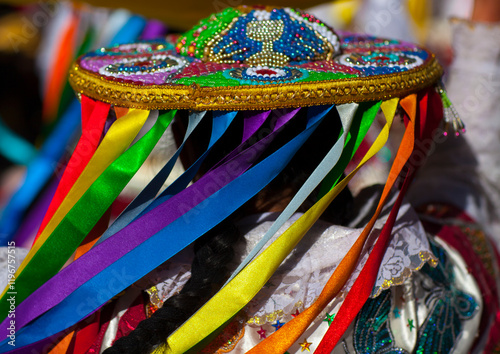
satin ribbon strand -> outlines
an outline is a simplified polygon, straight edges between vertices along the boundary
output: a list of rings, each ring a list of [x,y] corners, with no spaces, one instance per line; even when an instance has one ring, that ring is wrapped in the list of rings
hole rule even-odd
[[[244,124],[242,141],[240,145],[227,155],[210,169],[211,170],[215,169],[223,163],[229,160],[235,156],[239,152],[243,150],[247,147],[251,145],[252,139],[253,134],[261,127],[270,115],[271,111],[263,111],[261,112],[246,114],[243,117]],[[276,126],[272,128],[275,130]]]
[[[42,286],[36,294],[32,294],[31,299],[43,299],[42,301],[30,300],[24,309],[24,303],[19,304],[17,323],[21,326],[47,310],[75,289],[81,285],[81,281],[87,281],[100,270],[111,264],[115,260],[131,250],[152,235],[156,233],[171,222],[182,215],[183,211],[179,207],[184,199],[192,201],[199,197],[199,193],[204,191],[206,184],[211,182],[209,174],[205,176],[189,189],[184,191],[166,204],[154,211],[146,214],[143,219],[134,223],[113,237],[106,240],[107,245],[103,245],[90,254],[83,255],[80,259],[71,264]],[[223,180],[226,176],[228,169],[236,176],[240,173],[234,169],[239,166],[242,172],[258,157],[259,152],[264,151],[263,146],[270,143],[280,131],[276,130],[270,134],[252,147],[248,148],[233,159],[220,166],[219,171],[214,171],[212,175],[219,173],[220,177],[214,177],[214,180]],[[220,137],[226,130],[237,112],[222,112],[216,114],[213,136]],[[278,118],[282,121],[289,121],[299,109],[289,110]],[[78,263],[85,271],[72,271],[73,264],[78,268]],[[101,252],[101,257],[93,254]],[[80,274],[76,279],[75,274]],[[64,284],[63,289],[59,284]],[[177,253],[180,249],[173,254]]]
[[[336,318],[332,323],[316,351],[318,353],[327,353],[331,352],[362,307],[370,295],[375,282],[378,271],[391,235],[391,230],[395,222],[397,211],[401,205],[402,199],[418,169],[419,165],[414,166],[408,166],[406,177],[397,200],[387,222],[382,231],[365,265],[337,314]],[[418,99],[414,96],[400,103],[410,119],[402,146],[407,143],[406,149],[412,149],[412,155],[426,154],[428,147],[424,144],[414,145],[415,138],[422,142],[431,139],[441,120],[443,112],[441,101],[432,88],[418,94]],[[418,105],[418,119],[416,119],[417,103]],[[406,134],[414,136],[412,141]],[[407,161],[412,161],[410,156]]]
[[[12,237],[18,228],[24,213],[38,195],[47,182],[53,175],[54,167],[64,154],[65,150],[79,125],[80,117],[80,104],[77,99],[73,99],[66,110],[58,120],[55,127],[50,134],[48,138],[44,143],[38,154],[29,164],[26,173],[25,179],[21,186],[12,197],[3,212],[0,222],[0,244],[6,244]],[[127,43],[133,42],[137,38],[137,34],[133,27],[131,31],[126,30],[130,27],[125,26],[120,35],[120,41]],[[56,18],[56,22],[66,21],[69,19],[71,10],[69,7],[65,7],[65,12],[58,12]],[[131,15],[127,15],[122,24],[115,25],[109,32],[111,36],[120,28]],[[123,11],[117,10],[112,13],[111,17]],[[46,87],[48,78],[46,80],[43,86]],[[50,25],[50,29],[58,29]],[[109,45],[109,43],[101,43],[101,45]],[[92,19],[96,18],[93,13]],[[112,22],[108,20],[107,25]],[[51,70],[46,70],[43,72],[48,72]],[[61,16],[67,16],[62,19]],[[48,65],[41,65],[48,67]]]
[[[353,122],[353,125],[346,140],[347,142],[346,146],[339,161],[323,180],[318,195],[318,200],[322,197],[337,184],[352,158],[361,144],[380,109],[381,101],[375,104],[369,102],[365,103],[361,103],[356,113],[356,116]]]
[[[317,300],[312,305],[286,324],[278,331],[272,334],[248,352],[253,354],[262,353],[285,353],[292,344],[296,342],[314,319],[320,314],[322,310],[338,293],[347,281],[355,266],[365,240],[374,224],[374,218],[363,232],[335,270],[324,289]],[[340,192],[365,163],[375,155],[387,142],[399,99],[394,98],[390,100],[382,102],[381,107],[387,121],[381,131],[368,151],[355,169],[347,176],[342,180],[305,214],[312,213],[319,214],[315,209],[320,208],[324,210],[327,206]],[[319,218],[319,215],[315,215],[314,222]]]
[[[222,188],[211,197],[211,201],[218,203],[218,208],[204,208],[205,213],[197,209],[192,209],[143,243],[138,246],[133,246],[131,251],[85,283],[80,286],[60,303],[19,331],[16,337],[16,343],[20,347],[29,346],[23,350],[29,350],[35,342],[60,331],[91,313],[101,306],[110,297],[119,292],[146,274],[210,229],[231,214],[240,206],[253,196],[280,172],[304,142],[317,127],[323,117],[314,117],[317,121],[282,147],[245,173]],[[86,272],[91,272],[93,268],[88,268],[85,262],[97,258],[99,260],[98,265],[107,259],[103,255],[99,256],[96,252],[114,250],[128,245],[125,240],[112,237],[71,264],[55,276],[54,280],[70,268],[73,276],[67,279],[70,283],[75,281],[74,275],[87,276],[77,269],[83,266]],[[103,293],[95,290],[104,288],[111,290],[105,285],[118,276],[119,282],[113,282],[113,290],[103,298]],[[0,347],[0,351],[11,350],[5,340]],[[141,232],[147,232],[147,223],[140,226]],[[132,261],[136,259],[143,259],[139,263]],[[137,238],[138,234],[133,232],[132,236]],[[81,299],[87,299],[84,304]],[[195,217],[196,223],[191,222]],[[217,202],[220,198],[223,202]]]
[[[137,110],[132,109],[124,116],[120,119],[114,122],[111,127],[87,165],[56,211],[22,263],[16,273],[16,279],[30,261],[33,255],[37,253],[40,248],[53,232],[64,217],[101,173],[107,168],[111,162],[123,153],[143,126],[149,114],[149,111]]]
[[[91,159],[99,144],[104,127],[109,111],[111,105],[101,102],[97,102],[83,95],[81,100],[82,108],[82,134],[64,171],[55,194],[43,219],[40,227],[35,238],[35,243],[38,238],[76,181]]]
[[[242,144],[227,155],[232,156],[229,160],[223,157],[223,161],[216,163],[212,169],[200,179],[206,181],[213,177],[211,174],[222,166],[227,165],[230,171],[234,169],[229,166],[230,161],[242,156],[248,152],[250,155],[262,153],[265,142],[269,142],[279,132],[279,127],[287,122],[296,115],[299,109],[290,109],[278,112],[274,110],[273,117],[277,123],[273,128],[271,135],[256,143],[253,148],[246,143]],[[157,197],[141,214],[141,216],[157,207],[168,199],[182,190],[185,186],[187,181],[190,181],[194,176],[194,174],[201,164],[206,155],[204,153],[183,175]],[[225,119],[226,115],[236,114],[236,112],[229,112],[213,111],[214,128],[220,129],[220,133],[212,134],[210,141],[209,146],[213,145],[216,141],[228,127],[231,122]],[[247,163],[255,158],[255,156],[246,160]],[[215,183],[220,185],[221,180]],[[258,147],[257,151],[254,147]]]
[[[94,245],[93,247],[102,242],[120,230],[127,225],[133,220],[145,209],[158,193],[170,174],[187,140],[193,131],[199,124],[206,113],[206,111],[202,111],[200,112],[190,113],[189,117],[188,126],[183,141],[173,155],[160,171],[156,174],[152,180],[126,208],[111,225]]]
[[[85,268],[85,272],[71,272],[73,265],[77,266],[77,262],[71,264],[42,286],[36,294],[32,294],[33,299],[43,299],[43,302],[30,300],[27,306],[36,305],[35,307],[26,308],[20,303],[17,321],[20,327],[48,309],[81,284],[81,282],[75,283],[75,273],[79,273],[78,281],[86,281],[94,275],[89,269],[102,269],[110,264],[120,256],[137,246],[148,237],[148,231],[152,235],[173,220],[182,215],[178,207],[183,199],[192,200],[198,195],[196,191],[184,191],[182,195],[178,196],[160,211],[146,217],[125,230],[122,230],[121,234],[107,240],[108,245],[100,247],[100,250],[109,253],[96,258],[95,254],[82,256],[80,266]],[[241,152],[239,158],[245,164],[258,157],[258,152],[263,150],[262,145],[270,143],[279,130],[277,130],[258,143],[248,151]],[[237,113],[225,112],[217,115],[213,133],[215,137],[221,136]],[[281,121],[289,121],[299,109],[289,111],[280,117]],[[153,231],[148,230],[157,220],[161,220],[164,224]],[[198,187],[200,191],[204,191],[204,185],[200,186],[203,181],[199,180],[191,189]],[[234,166],[241,163],[236,161],[228,161],[226,165],[230,166],[234,173]],[[227,169],[223,164],[219,172],[225,173]],[[122,253],[115,252],[118,249],[124,249]],[[247,169],[242,164],[242,170]],[[140,223],[144,226],[134,226]],[[122,237],[130,238],[125,241]],[[140,235],[136,234],[140,229]],[[64,284],[62,290],[60,284]],[[58,291],[52,290],[52,286]],[[99,251],[95,249],[94,253]],[[168,215],[168,217],[161,216]]]
[[[346,137],[348,133],[358,107],[357,103],[342,105],[337,107],[342,125],[342,134],[338,140],[299,190],[259,242],[250,252],[241,263],[226,282],[225,286],[255,257],[272,237],[281,227],[296,211],[309,195],[317,186],[334,166],[340,158],[344,147]]]
[[[110,165],[98,180],[105,182],[92,184],[93,188],[86,190],[82,198],[76,201],[61,223],[54,227],[54,231],[45,242],[37,242],[28,255],[29,259],[23,263],[24,267],[18,271],[16,278],[17,299],[19,303],[57,272],[76,249],[86,235],[139,168],[167,127],[174,115],[172,110],[163,115],[142,140],[144,144],[135,144],[118,158],[115,164]],[[148,112],[144,111],[138,115],[132,111],[126,116],[134,118],[129,123],[142,125],[139,119],[141,115],[148,116]],[[126,141],[130,141],[132,137],[122,137]],[[75,187],[71,190],[69,195],[74,191],[78,183],[75,183]],[[137,134],[137,129],[133,129],[133,135]],[[90,163],[84,172],[91,167]],[[125,133],[131,129],[123,129]],[[46,229],[50,226],[50,222]]]
[[[390,127],[392,123],[393,116],[387,117],[387,123],[358,167],[304,214],[265,250],[242,270],[237,276],[213,297],[193,316],[168,338],[168,344],[165,353],[184,353],[225,323],[248,303],[267,281],[279,265],[326,209],[331,202],[335,198],[364,163],[374,156],[383,146],[387,140]],[[269,353],[280,352],[273,349],[276,344],[273,340],[265,350],[255,348],[254,353]],[[395,109],[397,105],[397,99],[391,102]]]
[[[48,138],[44,143],[35,158],[28,164],[24,180],[19,188],[11,198],[2,213],[0,220],[0,244],[5,245],[10,241],[21,223],[24,213],[32,203],[54,172],[54,167],[63,154],[64,148],[69,142],[74,132],[80,124],[80,103],[75,99],[66,112],[59,120],[56,126]]]
[[[29,142],[22,137],[17,134],[13,131],[4,123],[2,118],[0,116],[0,154],[15,164],[22,165],[27,165],[36,156],[37,152],[36,148]]]
[[[413,174],[407,173],[404,184],[392,209],[388,219],[384,226],[366,263],[336,315],[337,320],[334,320],[314,353],[323,354],[330,353],[338,342],[366,301],[370,295],[378,273],[378,269],[382,260],[388,242],[390,238],[393,226],[402,200]],[[415,132],[415,119],[416,95],[411,95],[401,100],[401,107],[411,109],[408,113],[409,120],[393,166],[396,166],[395,170],[391,169],[387,184],[393,185],[397,178],[394,173],[401,170],[408,160],[414,148]],[[374,214],[378,217],[378,213]]]

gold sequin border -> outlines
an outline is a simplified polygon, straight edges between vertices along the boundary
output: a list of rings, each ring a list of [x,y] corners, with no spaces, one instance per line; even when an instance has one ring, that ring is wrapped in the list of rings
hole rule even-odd
[[[70,70],[69,81],[76,93],[120,107],[147,109],[237,110],[263,110],[283,108],[302,107],[330,104],[341,104],[355,102],[363,102],[389,99],[393,97],[403,97],[421,90],[435,83],[442,76],[443,70],[433,54],[423,65],[405,72],[361,78],[353,78],[325,81],[281,84],[264,86],[208,87],[204,87],[194,84],[189,86],[181,85],[155,85],[143,86],[109,81],[98,75],[84,70],[76,63]]]

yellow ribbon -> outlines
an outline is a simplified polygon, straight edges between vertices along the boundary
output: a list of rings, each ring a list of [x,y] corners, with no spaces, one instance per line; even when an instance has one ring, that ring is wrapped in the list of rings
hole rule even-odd
[[[379,135],[362,160],[354,170],[294,223],[261,254],[257,257],[178,329],[167,339],[167,346],[160,347],[153,353],[184,353],[225,323],[244,307],[260,290],[272,275],[281,263],[318,219],[328,206],[364,164],[378,152],[386,143],[399,99],[395,98],[382,103],[381,107],[386,117],[386,123]]]
[[[390,172],[376,211],[356,241],[337,267],[325,286],[322,292],[318,298],[312,305],[290,321],[286,323],[280,331],[274,333],[248,352],[247,354],[263,353],[263,352],[271,354],[280,353],[284,353],[303,333],[329,302],[335,297],[345,284],[351,275],[358,260],[367,238],[377,219],[381,211],[389,193],[402,168],[408,159],[413,149],[414,127],[415,110],[409,113],[410,119],[408,127]],[[415,107],[416,95],[411,95],[401,100],[401,105],[407,108],[411,106]],[[384,104],[381,106],[384,113],[394,115],[396,107],[397,101],[389,104]],[[376,142],[371,146],[375,146]]]
[[[16,277],[20,274],[36,253],[66,215],[86,191],[105,169],[119,156],[127,149],[139,132],[146,121],[149,114],[148,110],[131,109],[125,115],[114,122],[100,144],[90,161],[65,198],[24,260],[16,272]],[[4,296],[7,289],[4,289],[2,296]]]

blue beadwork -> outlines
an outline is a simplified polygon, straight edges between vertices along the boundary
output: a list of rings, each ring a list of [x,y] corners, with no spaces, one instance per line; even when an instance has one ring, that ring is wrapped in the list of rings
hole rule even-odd
[[[271,76],[257,75],[251,75],[247,74],[247,67],[240,67],[242,68],[230,69],[223,71],[223,76],[229,79],[238,80],[242,84],[278,84],[286,82],[289,83],[298,81],[303,80],[308,77],[308,71],[296,68],[291,68],[285,67],[278,69],[285,72],[285,75],[272,77]]]
[[[313,59],[318,54],[324,53],[323,40],[319,38],[316,32],[307,25],[291,18],[283,9],[274,9],[270,15],[270,20],[278,20],[283,22],[284,27],[282,35],[273,42],[273,50],[287,56],[291,60],[300,62]],[[215,54],[222,53],[229,54],[234,53],[230,58],[236,62],[242,62],[261,51],[262,49],[262,42],[257,41],[248,37],[247,32],[247,25],[253,21],[258,21],[254,15],[257,10],[253,10],[245,15],[240,17],[224,37],[214,46],[213,51]],[[239,51],[242,47],[243,52]]]

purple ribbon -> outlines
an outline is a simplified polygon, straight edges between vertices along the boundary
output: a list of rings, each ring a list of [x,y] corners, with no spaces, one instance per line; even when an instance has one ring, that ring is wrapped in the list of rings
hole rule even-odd
[[[142,243],[188,211],[199,206],[204,200],[242,174],[254,163],[279,132],[280,128],[294,116],[300,108],[292,110],[273,111],[273,115],[276,119],[276,123],[273,128],[272,133],[248,148],[236,154],[236,156],[205,175],[192,185],[133,222],[88,252],[62,270],[28,297],[25,301],[18,305],[16,312],[16,327],[21,328],[31,321],[59,303],[81,285],[90,279],[124,255]],[[0,326],[0,336],[6,338],[9,318],[6,318]]]

